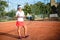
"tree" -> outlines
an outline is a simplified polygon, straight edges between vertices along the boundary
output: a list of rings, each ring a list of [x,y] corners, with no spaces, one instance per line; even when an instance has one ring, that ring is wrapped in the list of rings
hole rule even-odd
[[[54,4],[51,8],[52,9],[52,13],[55,14],[57,9]]]
[[[29,6],[28,2],[24,7],[25,14],[26,13],[31,13],[35,15],[38,15],[43,14],[44,18],[45,16],[49,16],[49,15],[51,12],[51,8],[50,3],[45,4],[39,1],[40,2],[38,2],[34,4],[30,4]]]
[[[9,11],[6,15],[13,18],[15,17],[16,10],[13,10]]]
[[[48,16],[49,16],[50,13],[51,15],[51,7],[50,3],[47,3],[45,6],[45,15]]]
[[[27,2],[26,5],[24,7],[24,9],[23,9],[26,14],[29,13],[31,13],[31,8],[29,4]]]
[[[2,17],[6,16],[7,12],[6,11],[2,11],[1,14],[1,16],[4,16]]]
[[[44,11],[44,7],[45,7],[44,3],[40,2],[35,3],[32,7],[32,12],[36,14],[42,14]]]
[[[57,7],[57,12],[60,18],[60,2]]]
[[[41,2],[38,2],[32,5],[30,6],[32,6],[31,9],[32,13],[36,14],[37,15],[43,14],[43,18],[46,17],[48,17],[51,12],[51,8],[50,3],[45,4]]]
[[[0,17],[5,15],[4,11],[7,6],[8,8],[8,5],[6,1],[0,0]]]
[[[46,6],[47,12],[49,15],[51,12],[51,7],[50,3],[48,3],[46,4],[47,8]]]

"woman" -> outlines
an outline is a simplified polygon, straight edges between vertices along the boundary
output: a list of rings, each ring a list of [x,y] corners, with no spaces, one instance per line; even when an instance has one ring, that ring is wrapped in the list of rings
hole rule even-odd
[[[20,30],[22,26],[24,29],[24,33],[25,37],[24,35],[25,38],[28,37],[27,32],[27,28],[24,23],[24,19],[25,17],[23,9],[22,11],[22,6],[19,6],[18,4],[17,13],[16,11],[16,16],[17,20],[16,25],[18,29],[17,29],[19,37],[20,40],[22,38],[21,34],[21,30]]]

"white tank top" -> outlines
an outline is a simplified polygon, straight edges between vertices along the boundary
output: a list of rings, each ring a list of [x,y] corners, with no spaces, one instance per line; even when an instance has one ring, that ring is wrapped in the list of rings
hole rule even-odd
[[[24,12],[23,11],[19,12],[21,11],[17,11],[16,14],[16,16],[20,16],[17,18],[17,21],[22,21],[20,22],[24,21]],[[21,18],[21,16],[22,16],[22,17]]]

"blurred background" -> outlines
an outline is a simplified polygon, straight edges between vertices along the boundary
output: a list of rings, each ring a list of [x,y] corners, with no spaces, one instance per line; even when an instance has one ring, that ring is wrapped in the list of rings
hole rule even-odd
[[[15,14],[17,10],[17,5],[22,5],[23,11],[24,11],[26,16],[28,16],[24,19],[27,20],[32,20],[30,21],[34,20],[47,21],[60,21],[60,0],[0,0],[0,22],[5,21],[7,21],[16,20],[15,15]]]

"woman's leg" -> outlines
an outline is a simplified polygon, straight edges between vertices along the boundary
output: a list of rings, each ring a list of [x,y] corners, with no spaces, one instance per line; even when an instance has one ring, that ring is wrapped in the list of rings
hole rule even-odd
[[[18,36],[21,36],[21,29],[20,31],[21,27],[18,27],[17,32],[18,32]]]
[[[28,35],[27,32],[27,26],[22,27],[24,28],[24,35],[27,36]]]

